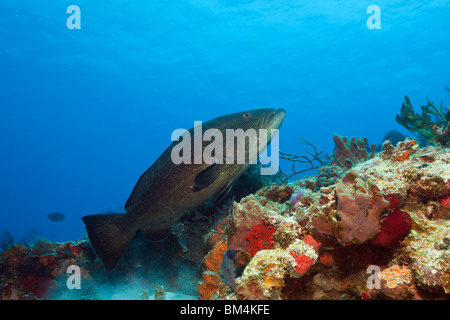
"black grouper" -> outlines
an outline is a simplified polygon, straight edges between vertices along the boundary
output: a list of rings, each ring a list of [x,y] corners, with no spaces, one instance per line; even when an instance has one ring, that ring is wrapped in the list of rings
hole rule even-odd
[[[230,189],[233,181],[246,171],[252,162],[250,155],[255,151],[257,155],[265,149],[270,142],[272,129],[279,129],[285,117],[285,111],[281,109],[259,109],[225,115],[206,122],[187,131],[176,141],[169,146],[150,168],[145,171],[139,179],[125,205],[126,214],[97,214],[81,217],[86,226],[90,243],[96,254],[104,264],[108,271],[112,270],[122,257],[135,234],[139,231],[149,240],[157,241],[162,240],[169,235],[171,226],[177,222],[183,214],[199,207],[208,200]],[[199,148],[195,146],[194,136],[198,137],[198,132],[204,133],[209,129],[215,129],[221,131],[223,138],[222,155],[216,152],[216,160],[212,163],[194,160],[199,154]],[[245,161],[238,161],[237,152],[231,155],[226,143],[227,129],[235,130],[240,129],[244,130],[253,129],[258,133],[260,129],[267,129],[268,137],[262,139],[256,138],[258,147],[249,139],[245,139]],[[180,154],[190,152],[190,163],[173,161],[173,154]],[[200,147],[202,153],[215,139],[208,140],[203,138]],[[183,143],[192,142],[190,150],[180,148]],[[233,164],[230,160],[230,156],[235,159]],[[188,155],[183,154],[184,160]]]

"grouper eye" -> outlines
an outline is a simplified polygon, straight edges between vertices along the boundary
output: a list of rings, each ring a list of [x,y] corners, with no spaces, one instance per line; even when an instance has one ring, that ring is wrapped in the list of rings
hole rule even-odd
[[[242,116],[243,118],[247,118],[251,117],[251,114],[248,112],[244,113]]]

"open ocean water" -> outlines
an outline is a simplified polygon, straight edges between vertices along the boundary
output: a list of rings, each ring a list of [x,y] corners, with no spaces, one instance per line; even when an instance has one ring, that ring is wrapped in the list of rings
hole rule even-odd
[[[121,211],[140,175],[154,162],[170,143],[171,132],[179,128],[192,128],[194,120],[205,121],[228,113],[257,108],[284,108],[288,114],[280,131],[280,150],[300,155],[304,152],[300,138],[313,142],[318,150],[332,153],[334,132],[346,136],[368,137],[370,143],[380,143],[385,133],[392,129],[407,133],[395,120],[406,94],[417,109],[429,100],[448,105],[449,101],[444,85],[450,85],[450,30],[449,25],[450,1],[330,1],[252,0],[96,1],[16,1],[0,0],[0,196],[1,230],[9,230],[19,240],[32,227],[50,241],[77,240],[86,234],[80,216],[110,211]],[[63,212],[67,219],[59,224],[49,220],[45,214]],[[80,16],[72,17],[76,11],[66,10],[72,5],[78,6]],[[280,162],[283,171],[290,171],[290,162]],[[372,11],[367,9],[374,4],[380,11]],[[72,28],[78,22],[81,29]]]

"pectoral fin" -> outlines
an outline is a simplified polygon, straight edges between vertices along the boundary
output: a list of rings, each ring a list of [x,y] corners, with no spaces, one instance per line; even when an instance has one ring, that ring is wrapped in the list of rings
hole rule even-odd
[[[213,200],[214,203],[218,203],[225,199],[230,192],[233,186],[233,185],[231,182],[227,185],[214,196],[212,200]]]
[[[198,191],[207,187],[213,183],[222,173],[222,169],[221,166],[220,166],[215,163],[213,163],[199,173],[197,175],[194,180],[194,192]]]

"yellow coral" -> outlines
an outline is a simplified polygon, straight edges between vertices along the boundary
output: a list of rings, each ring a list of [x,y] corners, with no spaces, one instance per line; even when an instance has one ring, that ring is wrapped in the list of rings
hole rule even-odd
[[[402,266],[394,265],[382,271],[381,276],[382,280],[386,280],[386,285],[389,289],[393,289],[402,284],[410,284],[411,280],[411,271],[406,266]]]
[[[284,273],[278,271],[278,270],[275,264],[271,264],[265,267],[266,272],[266,276],[264,279],[265,288],[268,289],[275,287],[276,288],[283,288],[284,286],[284,282],[283,277],[284,279]]]
[[[266,277],[265,280],[265,288],[268,289],[276,287],[274,288],[283,288],[284,286],[283,276],[281,279],[279,274],[274,274],[274,275]]]

